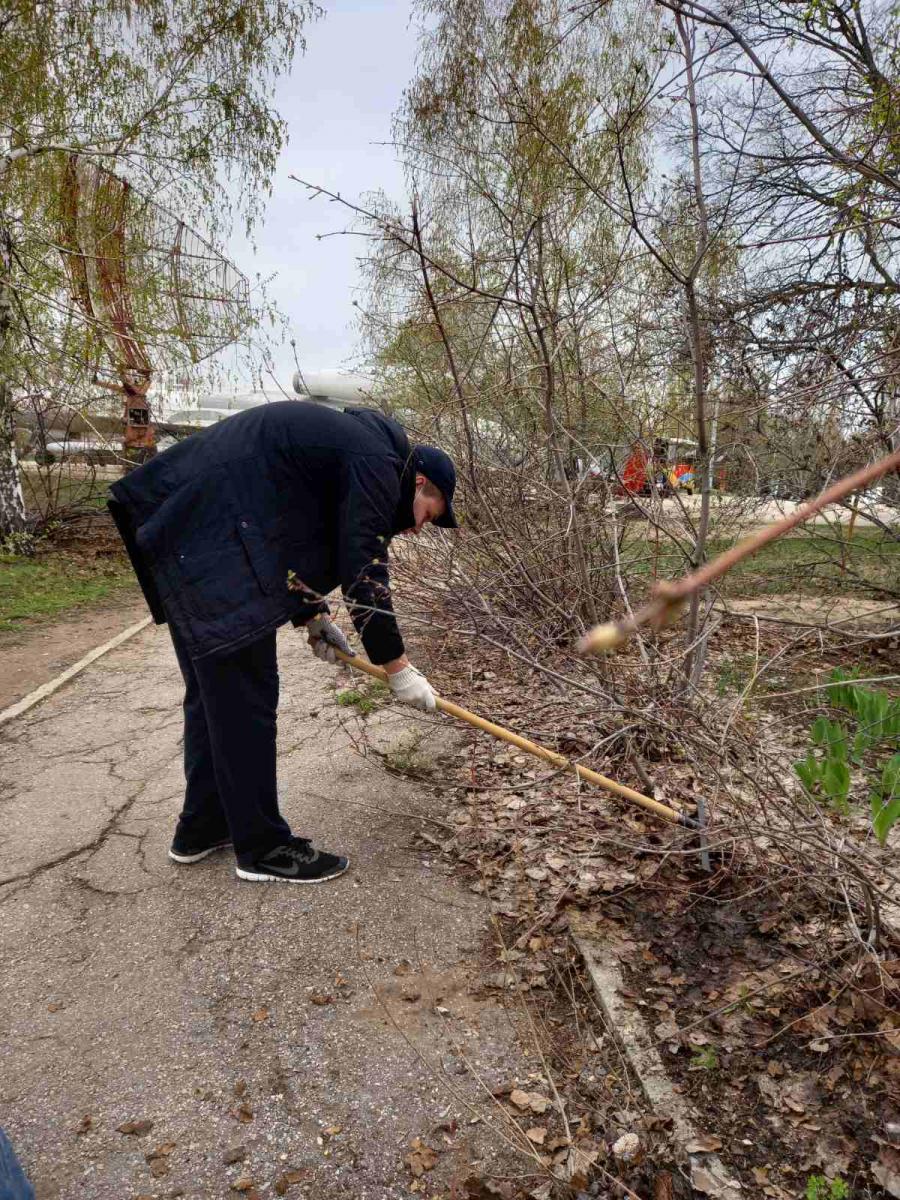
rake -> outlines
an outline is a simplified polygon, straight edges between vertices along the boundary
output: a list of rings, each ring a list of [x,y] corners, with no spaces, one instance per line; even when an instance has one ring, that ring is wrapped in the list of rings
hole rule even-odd
[[[567,771],[607,792],[649,811],[669,822],[691,829],[697,829],[701,826],[694,818],[565,757],[557,752],[532,741],[500,725],[486,719],[452,702],[436,696],[437,709],[560,769]],[[335,649],[337,660],[386,684],[387,674],[385,670],[357,656],[351,656]]]

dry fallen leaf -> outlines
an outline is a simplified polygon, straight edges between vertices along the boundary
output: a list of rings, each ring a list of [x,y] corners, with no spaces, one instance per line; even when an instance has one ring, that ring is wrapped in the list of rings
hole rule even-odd
[[[149,1133],[154,1125],[151,1121],[126,1121],[115,1127],[118,1132],[134,1136],[134,1138],[141,1138],[145,1133]]]
[[[703,1194],[713,1196],[717,1196],[721,1191],[721,1186],[708,1172],[701,1168],[696,1168],[691,1174],[691,1184],[694,1190]]]
[[[871,1172],[874,1179],[884,1188],[888,1195],[900,1200],[900,1152],[890,1146],[882,1146],[879,1155],[879,1161],[871,1166]]]
[[[165,1156],[150,1155],[145,1156],[151,1173],[154,1178],[160,1178],[169,1173],[169,1164]]]
[[[284,1196],[292,1184],[302,1182],[306,1177],[307,1173],[302,1170],[291,1170],[284,1173],[277,1178],[274,1183],[274,1190],[277,1196]]]
[[[567,1179],[571,1188],[581,1191],[586,1191],[590,1181],[594,1165],[600,1156],[600,1150],[587,1145],[573,1147],[569,1149],[564,1159],[564,1166],[563,1177]]]
[[[764,1100],[771,1104],[778,1105],[780,1100],[780,1086],[767,1074],[759,1074],[756,1078],[757,1085]]]
[[[522,1110],[529,1110],[540,1115],[544,1113],[551,1105],[551,1101],[540,1093],[534,1092],[526,1092],[522,1089],[516,1088],[509,1093],[509,1100],[518,1108]]]
[[[654,1179],[654,1185],[653,1200],[675,1200],[674,1183],[672,1175],[669,1171],[663,1171]]]
[[[231,1111],[231,1115],[237,1120],[242,1123],[248,1123],[252,1121],[254,1117],[252,1109],[246,1104],[241,1104]]]
[[[547,1129],[544,1127],[533,1127],[526,1130],[526,1137],[533,1143],[539,1145],[543,1145],[547,1134]]]
[[[512,1184],[506,1181],[499,1183],[474,1175],[467,1178],[463,1183],[464,1193],[467,1200],[513,1200],[515,1190]]]
[[[720,1138],[714,1135],[699,1135],[698,1137],[687,1143],[685,1148],[688,1153],[706,1153],[715,1151],[721,1149],[723,1144]]]
[[[509,1094],[516,1089],[515,1083],[508,1082],[504,1082],[491,1090],[491,1095],[498,1098]]]
[[[656,1025],[654,1029],[654,1035],[660,1041],[666,1041],[670,1042],[677,1041],[680,1035],[679,1028],[673,1020],[667,1019]]]
[[[158,1145],[147,1157],[167,1157],[176,1149],[176,1142],[168,1142]]]
[[[267,1020],[269,1016],[269,1010],[266,1006],[262,1006],[251,1014],[251,1020],[258,1023]]]
[[[424,1173],[433,1169],[438,1160],[436,1152],[429,1146],[423,1142],[421,1138],[415,1138],[411,1144],[411,1153],[406,1156],[405,1160],[415,1178],[421,1177]]]

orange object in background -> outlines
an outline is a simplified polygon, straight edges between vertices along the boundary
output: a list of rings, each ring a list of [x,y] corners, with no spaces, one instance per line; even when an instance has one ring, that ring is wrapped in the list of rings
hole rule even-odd
[[[624,467],[622,475],[622,485],[625,492],[631,494],[640,494],[648,489],[648,476],[647,471],[652,459],[641,443],[636,443]]]
[[[670,483],[673,488],[683,488],[692,492],[695,484],[695,468],[693,464],[683,462],[675,464],[669,476]]]

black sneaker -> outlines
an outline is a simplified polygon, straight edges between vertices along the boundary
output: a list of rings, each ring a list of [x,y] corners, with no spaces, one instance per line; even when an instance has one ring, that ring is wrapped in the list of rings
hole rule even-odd
[[[216,851],[230,847],[232,843],[230,836],[204,843],[192,842],[177,833],[168,852],[169,859],[181,864],[190,864],[198,862]]]
[[[327,882],[343,874],[350,864],[346,857],[315,850],[308,839],[292,837],[288,843],[277,847],[262,856],[245,855],[239,856],[236,873],[239,878],[252,881],[277,881],[312,884]]]

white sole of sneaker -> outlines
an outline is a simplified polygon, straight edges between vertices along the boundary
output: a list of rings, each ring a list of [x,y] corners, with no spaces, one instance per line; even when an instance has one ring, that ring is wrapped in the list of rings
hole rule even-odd
[[[345,873],[349,868],[349,860],[345,867],[323,878],[317,879],[311,879],[295,878],[251,872],[240,867],[236,868],[236,874],[239,879],[257,882],[278,882],[292,884],[302,884],[311,885],[322,884],[333,881]]]
[[[168,856],[171,860],[180,864],[192,864],[197,862],[220,850],[231,847],[232,843],[228,840],[207,848],[197,854],[191,855],[178,854],[170,849],[168,852]]]

